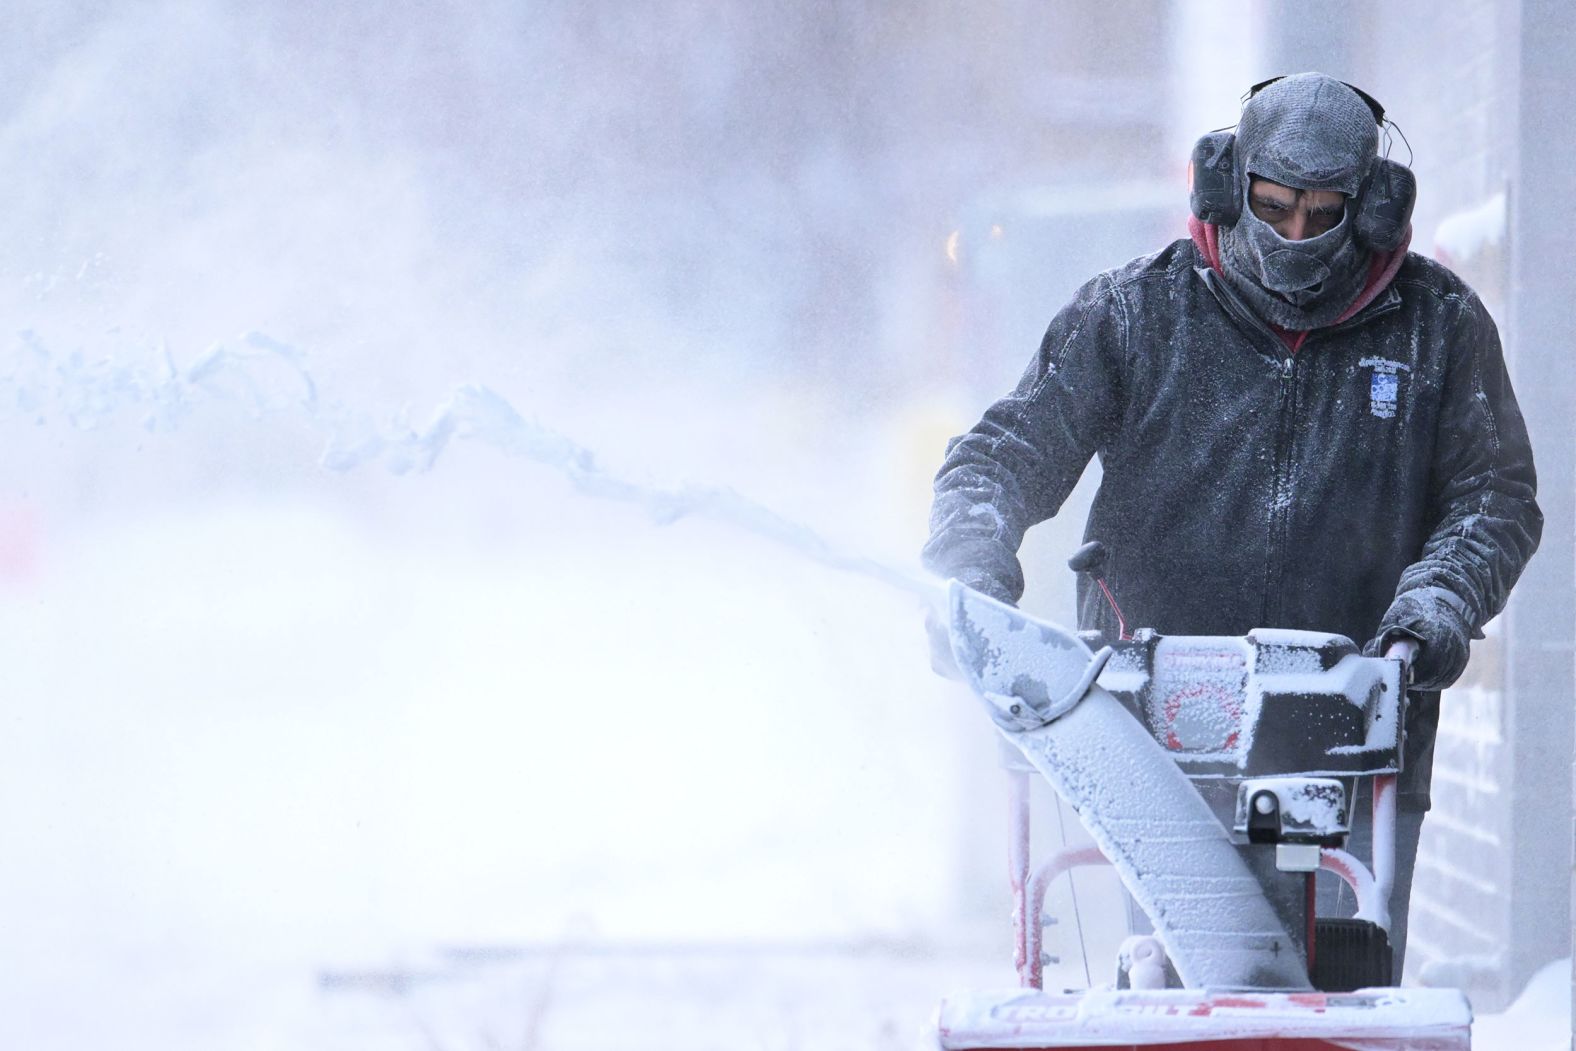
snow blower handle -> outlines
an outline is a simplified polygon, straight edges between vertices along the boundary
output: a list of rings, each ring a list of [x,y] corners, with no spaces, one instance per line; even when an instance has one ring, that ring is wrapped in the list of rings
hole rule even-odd
[[[1099,576],[1108,559],[1108,552],[1102,542],[1096,540],[1088,542],[1077,549],[1067,561],[1068,567],[1078,573],[1089,573],[1095,576]]]
[[[1412,680],[1412,670],[1419,648],[1418,640],[1408,637],[1401,637],[1393,640],[1385,646],[1383,656],[1387,659],[1401,660],[1403,667],[1403,684],[1409,686]]]
[[[1068,560],[1067,564],[1075,573],[1088,574],[1103,594],[1117,621],[1119,640],[1126,641],[1131,638],[1123,615],[1112,592],[1104,579],[1103,570],[1108,560],[1108,551],[1101,541],[1093,540],[1079,547]]]

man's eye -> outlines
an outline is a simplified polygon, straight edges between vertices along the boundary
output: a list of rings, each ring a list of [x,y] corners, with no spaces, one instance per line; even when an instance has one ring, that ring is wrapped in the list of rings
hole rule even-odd
[[[1260,198],[1256,202],[1260,208],[1264,210],[1279,213],[1290,212],[1290,206],[1281,202]]]

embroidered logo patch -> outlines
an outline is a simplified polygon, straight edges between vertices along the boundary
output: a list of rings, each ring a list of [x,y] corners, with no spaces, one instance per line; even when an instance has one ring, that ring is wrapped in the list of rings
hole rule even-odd
[[[1391,374],[1376,374],[1372,376],[1370,391],[1370,413],[1378,418],[1394,418],[1399,386],[1398,376]]]
[[[1388,359],[1378,358],[1364,358],[1359,363],[1361,367],[1372,369],[1369,409],[1372,416],[1383,419],[1391,419],[1396,416],[1401,388],[1400,373],[1410,371],[1410,365]]]

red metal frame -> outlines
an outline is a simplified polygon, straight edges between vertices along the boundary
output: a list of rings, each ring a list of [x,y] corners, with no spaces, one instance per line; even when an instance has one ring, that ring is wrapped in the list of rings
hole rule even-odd
[[[1043,989],[1043,908],[1049,886],[1058,877],[1076,867],[1110,864],[1096,846],[1062,848],[1031,872],[1031,837],[1030,778],[1028,772],[1009,769],[1009,879],[1013,898],[1014,962],[1021,987]],[[1344,880],[1352,888],[1358,906],[1356,915],[1389,930],[1389,900],[1394,887],[1397,775],[1377,775],[1372,780],[1373,837],[1371,847],[1373,870],[1345,850],[1328,847],[1321,851],[1320,867]],[[1307,874],[1307,963],[1311,971],[1316,957],[1314,873]]]
[[[1043,920],[1044,901],[1050,885],[1061,875],[1075,867],[1109,864],[1108,860],[1096,846],[1070,847],[1058,851],[1031,872],[1030,783],[1027,773],[1011,769],[1009,777],[1009,878],[1014,901],[1013,916],[1015,942],[1015,964],[1021,987],[1043,989]]]

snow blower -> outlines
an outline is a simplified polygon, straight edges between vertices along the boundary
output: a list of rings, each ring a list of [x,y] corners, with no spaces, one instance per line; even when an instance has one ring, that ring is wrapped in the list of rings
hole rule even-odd
[[[924,1046],[949,1051],[992,1048],[1341,1049],[1463,1051],[1470,1047],[1471,1010],[1459,990],[1396,988],[1387,933],[1395,864],[1396,777],[1400,769],[1410,643],[1397,644],[1381,658],[1367,658],[1343,635],[1258,628],[1242,637],[1166,637],[1144,628],[1129,635],[1099,570],[1099,545],[1085,545],[1069,564],[1094,576],[1117,614],[1121,637],[1107,643],[1095,633],[1075,635],[952,581],[946,619],[956,664],[1009,746],[1009,861],[1018,988],[951,995],[943,1000]],[[1110,986],[1052,993],[1043,988],[1042,914],[1048,887],[1076,866],[1108,863],[1154,928],[1122,943]],[[1038,771],[1084,824],[1096,847],[1065,848],[1033,866],[1029,830],[1029,780]],[[1353,785],[1368,779],[1373,813],[1372,851],[1367,863],[1342,849],[1349,831]],[[1351,919],[1315,915],[1314,878],[1321,870],[1349,884],[1359,907]]]

